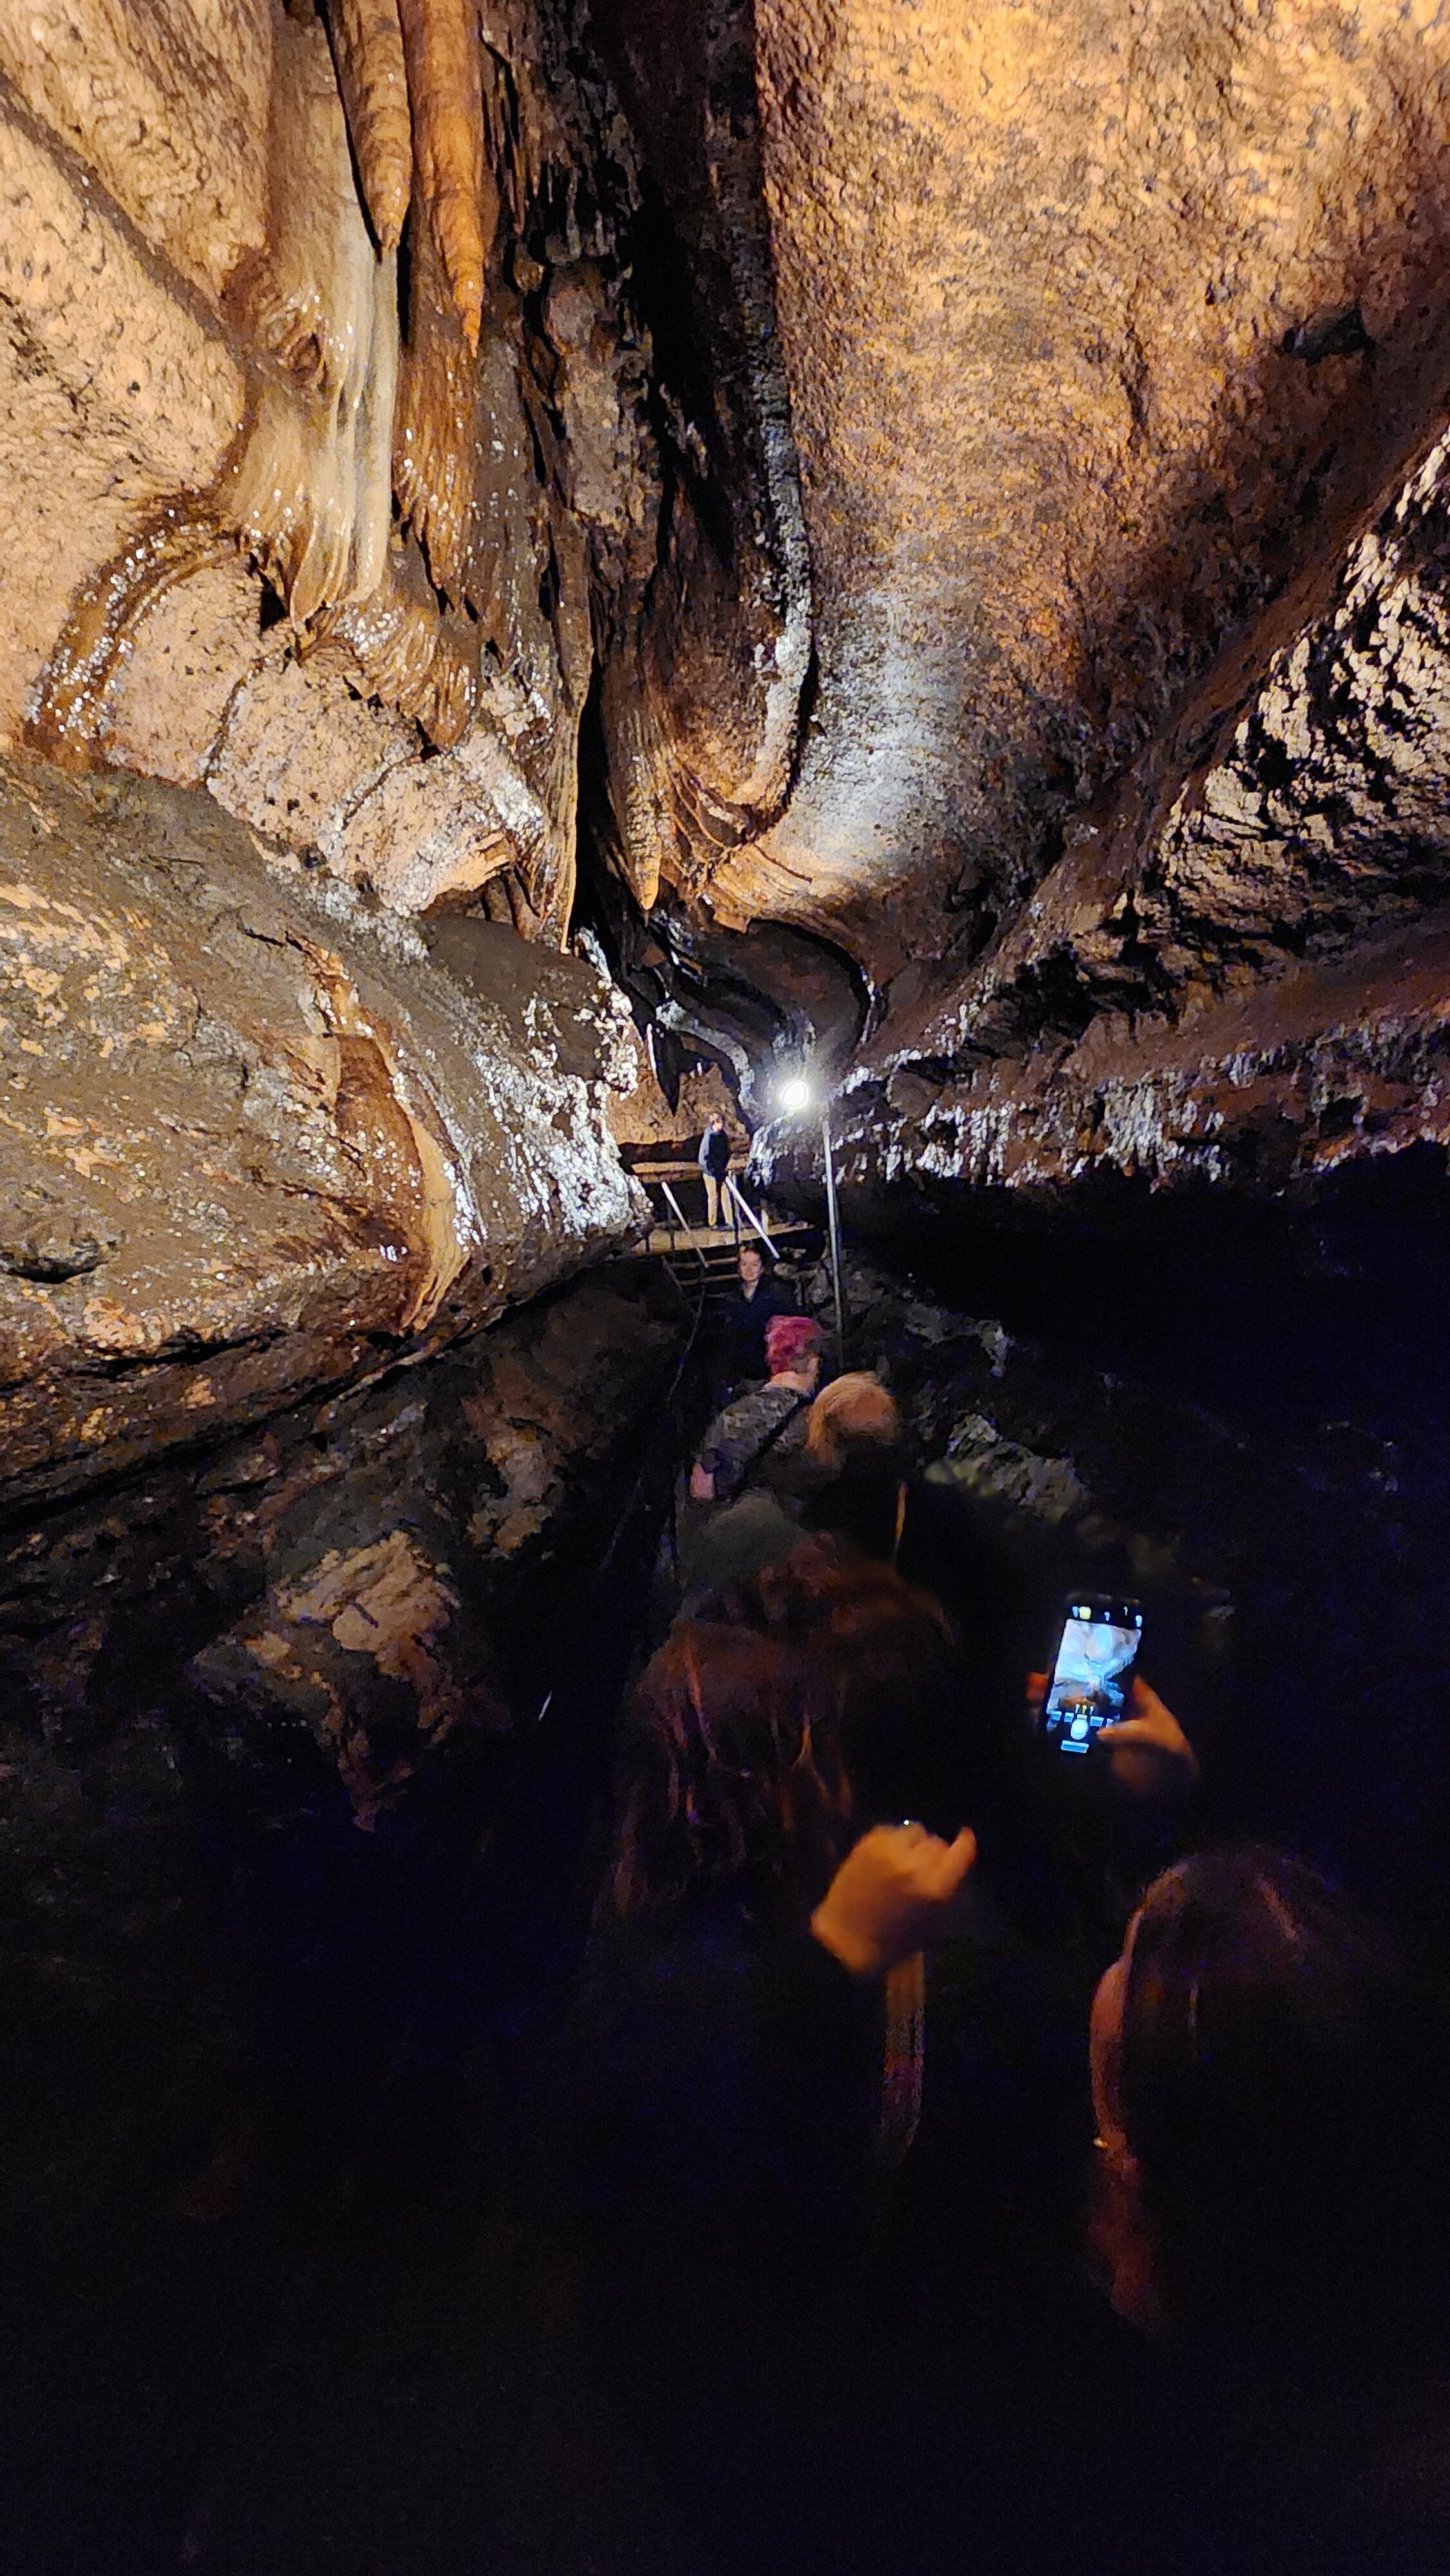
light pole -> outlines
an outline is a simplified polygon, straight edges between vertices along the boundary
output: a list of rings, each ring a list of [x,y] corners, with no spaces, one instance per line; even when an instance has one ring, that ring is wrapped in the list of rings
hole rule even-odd
[[[844,1313],[841,1274],[838,1208],[828,1095],[822,1090],[820,1109],[828,1219],[828,1234],[834,1306],[836,1356],[838,1371],[844,1372]],[[781,1107],[790,1114],[797,1115],[809,1111],[817,1097],[811,1080],[802,1074],[789,1078],[780,1085],[778,1096]]]

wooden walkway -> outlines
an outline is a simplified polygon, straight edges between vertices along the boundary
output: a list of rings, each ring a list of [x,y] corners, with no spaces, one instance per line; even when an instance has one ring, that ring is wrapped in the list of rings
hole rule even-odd
[[[729,1179],[741,1202],[730,1208],[727,1222],[713,1228],[693,1214],[703,1201],[702,1179],[697,1161],[664,1149],[631,1157],[633,1176],[647,1189],[656,1220],[648,1235],[635,1247],[638,1255],[663,1261],[683,1289],[708,1288],[712,1305],[734,1286],[740,1245],[751,1242],[772,1262],[784,1255],[799,1255],[811,1248],[818,1231],[798,1220],[782,1220],[763,1205],[746,1210],[741,1189],[742,1164],[733,1166]],[[687,1196],[682,1201],[676,1184],[684,1184]]]
[[[738,1229],[726,1227],[712,1229],[704,1225],[657,1225],[635,1248],[637,1252],[658,1255],[673,1251],[698,1252],[708,1257],[725,1251],[733,1261],[741,1244],[753,1242],[763,1250],[758,1233],[742,1221]],[[799,1248],[799,1242],[813,1230],[802,1222],[774,1220],[766,1211],[757,1211],[761,1225],[769,1237],[771,1249],[780,1253]]]

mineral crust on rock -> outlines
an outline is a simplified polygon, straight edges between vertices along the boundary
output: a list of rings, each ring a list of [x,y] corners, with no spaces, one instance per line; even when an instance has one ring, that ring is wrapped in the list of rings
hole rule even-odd
[[[1450,631],[1445,440],[1441,437],[1317,586],[1321,597],[1276,611],[1280,640],[1260,674],[1250,653],[1227,665],[1111,801],[1073,826],[1063,858],[944,1003],[922,999],[888,1019],[846,1085],[842,1107],[846,1175],[864,1184],[1005,1188],[1056,1199],[1077,1183],[1119,1174],[1153,1186],[1213,1184],[1263,1196],[1317,1180],[1355,1161],[1450,1144],[1446,900],[1450,893]],[[761,1174],[786,1176],[801,1140],[787,1133],[761,1141]]]
[[[9,1497],[59,1493],[180,1443],[212,1438],[402,1354],[450,1341],[631,1238],[643,1211],[603,1126],[604,1086],[622,1078],[618,1001],[585,964],[532,955],[508,930],[460,921],[444,954],[263,846],[205,797],[114,776],[79,783],[32,761],[0,775],[0,1284],[4,1348],[0,1457]]]
[[[1101,1168],[1217,1182],[1323,1170],[1320,1094],[1338,1158],[1439,1132],[1432,1039],[1418,1001],[1390,1036],[1383,947],[1441,907],[1448,678],[1440,602],[1449,367],[1440,317],[1450,40],[1428,0],[1113,10],[720,0],[697,12],[559,0],[252,1],[218,19],[175,0],[0,9],[0,364],[10,369],[1,461],[10,612],[0,653],[0,739],[196,786],[300,859],[403,917],[467,907],[555,949],[589,925],[653,1040],[666,1091],[706,1061],[757,1118],[785,1055],[861,1056],[846,1125],[859,1181],[1066,1187]],[[1302,1145],[1259,1153],[1273,1017],[1250,1006],[1257,986],[1282,990],[1291,1061],[1273,1115]],[[1356,1021],[1363,1060],[1395,1104],[1332,1090]]]

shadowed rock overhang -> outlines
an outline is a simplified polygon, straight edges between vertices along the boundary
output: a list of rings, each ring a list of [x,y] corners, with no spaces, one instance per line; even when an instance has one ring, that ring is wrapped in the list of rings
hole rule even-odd
[[[406,0],[398,8],[251,0],[223,15],[43,1],[0,17],[0,302],[8,620],[0,655],[0,740],[192,788],[388,917],[479,916],[556,950],[587,936],[652,1034],[666,1083],[696,1054],[719,1061],[759,1117],[770,1066],[809,1047],[852,1074],[849,1149],[863,1188],[915,1172],[946,1183],[1073,1186],[1095,1165],[1260,1189],[1439,1133],[1435,972],[1449,676],[1439,607],[1450,364],[1442,315],[1450,42],[1429,5],[1104,10],[722,0],[695,12],[554,0]],[[1385,1020],[1392,959],[1411,995]],[[1282,1141],[1264,1150],[1266,1081]]]

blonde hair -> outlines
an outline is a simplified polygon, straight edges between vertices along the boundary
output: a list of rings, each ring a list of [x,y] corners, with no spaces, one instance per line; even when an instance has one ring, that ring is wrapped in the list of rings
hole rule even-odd
[[[900,1419],[893,1397],[877,1377],[869,1372],[851,1372],[836,1379],[814,1399],[808,1418],[805,1443],[807,1454],[819,1465],[835,1473],[845,1465],[850,1454],[864,1447],[891,1448],[900,1438]]]

